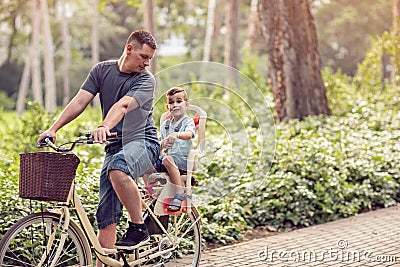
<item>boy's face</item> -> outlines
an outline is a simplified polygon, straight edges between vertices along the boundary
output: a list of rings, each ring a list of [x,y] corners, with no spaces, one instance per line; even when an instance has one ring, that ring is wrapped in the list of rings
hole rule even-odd
[[[187,107],[189,106],[189,102],[185,100],[185,96],[183,92],[179,92],[171,96],[167,96],[167,104],[166,106],[167,108],[175,118],[180,118],[185,115]]]

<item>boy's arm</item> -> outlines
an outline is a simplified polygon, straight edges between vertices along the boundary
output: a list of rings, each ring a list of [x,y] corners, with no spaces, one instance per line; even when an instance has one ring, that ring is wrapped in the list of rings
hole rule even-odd
[[[186,131],[178,132],[173,132],[171,133],[165,138],[161,141],[161,150],[164,146],[165,147],[171,148],[172,146],[176,141],[176,139],[188,140],[192,139],[195,134],[195,127],[194,123],[192,119],[188,120],[190,121],[182,128]]]
[[[190,131],[180,132],[176,132],[176,138],[185,140],[189,140],[193,138],[194,134],[193,132],[189,130]]]
[[[196,128],[193,119],[189,119],[187,120],[182,132],[178,132],[177,138],[184,140],[188,140],[192,139],[195,135],[196,131]]]

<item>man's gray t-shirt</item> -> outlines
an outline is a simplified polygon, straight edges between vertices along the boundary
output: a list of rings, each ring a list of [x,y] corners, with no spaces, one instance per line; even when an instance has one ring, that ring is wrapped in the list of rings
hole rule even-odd
[[[124,73],[119,71],[117,60],[111,60],[98,63],[91,70],[81,88],[95,95],[99,93],[102,111],[103,120],[113,105],[125,96],[131,96],[138,102],[139,107],[125,114],[124,118],[116,126],[111,129],[111,132],[117,132],[119,136],[123,136],[124,143],[134,140],[141,139],[146,139],[158,142],[157,135],[157,130],[154,124],[153,117],[153,104],[155,85],[155,80],[153,75],[146,70],[142,72]]]

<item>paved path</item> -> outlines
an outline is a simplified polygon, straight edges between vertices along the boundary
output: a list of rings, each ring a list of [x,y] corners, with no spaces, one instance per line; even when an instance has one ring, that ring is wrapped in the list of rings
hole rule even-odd
[[[229,267],[244,266],[359,266],[400,266],[400,205],[365,213],[352,217],[320,225],[249,241],[204,252],[200,267],[216,267],[225,266]]]

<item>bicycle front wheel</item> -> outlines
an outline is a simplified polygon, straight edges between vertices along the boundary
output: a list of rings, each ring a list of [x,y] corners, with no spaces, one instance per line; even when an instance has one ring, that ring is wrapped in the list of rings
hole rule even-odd
[[[49,266],[56,256],[56,250],[59,246],[62,230],[61,228],[60,215],[46,212],[29,215],[21,219],[9,229],[0,241],[0,266]],[[77,225],[71,221],[67,231],[67,236],[60,255],[56,261],[55,266],[59,267],[70,266],[91,266],[92,262],[90,249],[87,245],[83,236]]]

